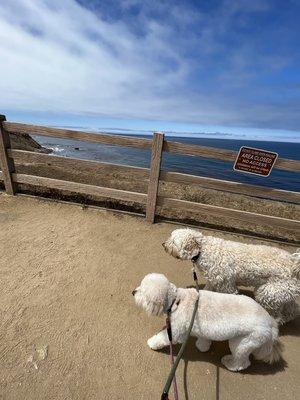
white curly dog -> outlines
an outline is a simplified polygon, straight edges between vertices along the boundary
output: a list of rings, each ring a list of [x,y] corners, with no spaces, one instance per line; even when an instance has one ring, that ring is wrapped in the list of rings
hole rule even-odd
[[[176,258],[183,260],[192,260],[199,270],[203,270],[206,281],[205,289],[225,293],[238,294],[238,285],[254,287],[254,294],[256,301],[260,303],[278,322],[282,324],[295,318],[298,313],[296,299],[300,294],[300,253],[291,254],[284,250],[264,245],[257,245],[240,243],[210,236],[204,236],[201,232],[187,228],[174,230],[169,238],[163,245],[165,251]]]
[[[194,324],[191,332],[192,336],[197,337],[196,346],[202,353],[209,350],[212,340],[219,341],[229,340],[229,346],[232,354],[224,356],[221,361],[226,368],[232,371],[240,371],[246,369],[250,364],[249,355],[253,354],[256,359],[271,363],[278,361],[281,356],[282,345],[278,340],[278,327],[276,321],[257,303],[249,297],[241,295],[224,294],[201,290],[199,294],[199,302]],[[152,315],[161,315],[171,309],[171,320],[173,343],[182,343],[184,339],[191,320],[194,307],[198,294],[195,289],[176,288],[163,274],[152,273],[145,276],[140,285],[133,292],[136,304]],[[157,350],[169,345],[167,330],[165,328],[147,341],[150,349]]]

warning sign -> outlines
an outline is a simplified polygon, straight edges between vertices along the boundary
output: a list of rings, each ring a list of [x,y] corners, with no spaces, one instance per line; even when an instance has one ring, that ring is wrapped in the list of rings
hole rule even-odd
[[[265,150],[242,146],[240,149],[234,165],[234,170],[258,175],[266,177],[270,175],[272,169],[278,157],[278,154],[274,152],[270,152]]]

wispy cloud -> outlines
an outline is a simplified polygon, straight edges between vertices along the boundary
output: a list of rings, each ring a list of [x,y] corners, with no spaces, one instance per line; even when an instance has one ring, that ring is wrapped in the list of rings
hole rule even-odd
[[[253,32],[253,17],[267,15],[273,2],[265,0],[225,0],[208,10],[195,7],[187,2],[166,1],[162,2],[128,0],[117,2],[104,1],[46,0],[2,0],[0,20],[1,90],[0,109],[45,111],[130,118],[182,121],[218,125],[300,129],[299,97],[299,88],[283,76],[285,69],[294,67],[298,60],[294,53],[285,50],[283,37],[291,38],[287,27],[282,23],[272,37],[276,39],[280,35],[276,48],[268,45],[271,31]],[[273,83],[268,80],[268,75],[278,78]],[[251,35],[245,35],[251,27]],[[289,89],[284,88],[289,83]]]

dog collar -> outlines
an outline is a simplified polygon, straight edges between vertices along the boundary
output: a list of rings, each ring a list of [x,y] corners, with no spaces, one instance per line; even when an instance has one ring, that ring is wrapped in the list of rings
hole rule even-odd
[[[180,302],[180,300],[176,298],[171,302],[171,303],[168,309],[167,310],[167,315],[171,314],[172,312],[172,308],[175,303],[178,307],[178,305]]]
[[[176,297],[171,303],[171,304],[167,310],[167,314],[170,314],[173,306],[176,300]]]

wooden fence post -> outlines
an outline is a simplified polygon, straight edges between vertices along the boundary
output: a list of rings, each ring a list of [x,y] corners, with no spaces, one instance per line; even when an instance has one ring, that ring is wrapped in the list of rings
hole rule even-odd
[[[151,223],[153,223],[155,218],[155,213],[157,198],[159,182],[160,169],[162,156],[162,152],[164,139],[164,134],[159,132],[155,132],[153,136],[152,148],[151,159],[150,173],[148,189],[148,194],[146,208],[146,220]]]
[[[7,150],[11,148],[9,133],[6,132],[2,124],[2,122],[6,120],[6,118],[4,115],[0,115],[0,164],[3,174],[4,183],[7,194],[14,195],[15,191],[14,188],[14,184],[12,180],[12,172],[14,172],[14,164],[13,159],[10,158],[7,153]]]

